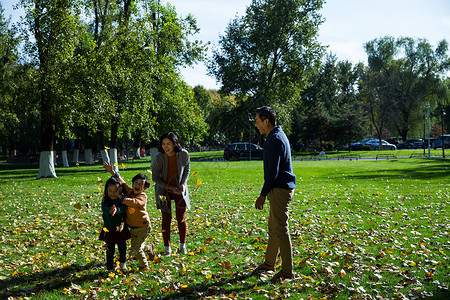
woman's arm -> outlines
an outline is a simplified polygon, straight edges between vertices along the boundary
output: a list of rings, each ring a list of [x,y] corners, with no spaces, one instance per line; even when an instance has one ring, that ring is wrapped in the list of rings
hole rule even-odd
[[[183,158],[184,162],[183,171],[180,177],[180,184],[182,185],[186,185],[187,183],[190,172],[190,158],[189,153],[185,150],[183,150]]]
[[[152,181],[153,181],[157,184],[163,188],[168,184],[161,178],[161,176],[163,169],[163,158],[161,154],[157,155],[154,162],[152,165]]]

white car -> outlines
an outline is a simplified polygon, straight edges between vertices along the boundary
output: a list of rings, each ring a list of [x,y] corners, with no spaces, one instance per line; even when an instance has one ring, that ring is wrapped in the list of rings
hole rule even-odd
[[[364,145],[368,146],[370,149],[371,150],[379,150],[379,140],[377,139],[371,139],[364,142]],[[389,143],[384,140],[381,140],[382,148],[381,150],[397,150],[397,147],[394,145]]]

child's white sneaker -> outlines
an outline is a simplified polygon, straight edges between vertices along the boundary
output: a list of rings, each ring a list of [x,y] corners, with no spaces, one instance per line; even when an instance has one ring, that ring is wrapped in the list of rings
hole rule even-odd
[[[185,254],[187,254],[187,250],[185,245],[181,245],[180,248],[180,253]]]
[[[122,272],[125,273],[128,271],[125,261],[124,263],[120,263],[119,266]]]
[[[172,250],[171,252],[171,247],[169,246],[167,247],[165,247],[165,251],[164,256],[171,256]]]

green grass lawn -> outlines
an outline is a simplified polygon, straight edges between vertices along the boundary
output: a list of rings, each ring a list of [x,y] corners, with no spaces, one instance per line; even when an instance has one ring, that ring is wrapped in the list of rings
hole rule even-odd
[[[406,150],[390,151],[386,150],[382,151],[327,151],[324,159],[340,159],[345,156],[354,156],[360,159],[370,159],[377,158],[377,156],[384,156],[388,154],[395,156],[397,158],[415,158],[428,157],[428,150],[418,149],[404,149]],[[217,150],[213,151],[194,152],[190,154],[193,161],[216,160],[223,160],[223,150]],[[296,160],[313,160],[319,158],[319,152],[293,152],[293,158]],[[430,150],[430,157],[442,157],[442,149],[435,150]],[[450,156],[450,150],[445,150],[446,156]]]
[[[259,194],[263,179],[262,162],[192,162],[189,183],[193,209],[187,213],[188,231],[188,255],[176,253],[171,257],[160,256],[163,248],[160,226],[161,215],[153,203],[153,186],[146,192],[151,200],[147,208],[153,225],[149,241],[156,245],[158,256],[150,265],[150,272],[139,273],[135,259],[128,262],[130,270],[127,274],[108,274],[103,266],[105,259],[104,242],[97,240],[102,224],[100,205],[104,185],[97,182],[108,178],[101,165],[57,168],[59,178],[35,180],[38,166],[13,166],[0,163],[0,298],[77,299],[113,298],[122,299],[198,298],[211,299],[247,298],[258,299],[290,298],[297,299],[326,299],[330,298],[381,299],[449,298],[450,251],[449,232],[450,161],[442,159],[392,159],[386,160],[294,161],[294,168],[298,185],[291,208],[290,228],[294,252],[294,270],[297,278],[278,284],[269,283],[270,274],[254,277],[247,275],[263,259],[267,238],[267,204],[263,212],[254,209],[254,201]],[[127,162],[121,174],[128,182],[138,172],[149,174],[150,162],[145,159]],[[178,249],[176,222],[173,218],[172,240]]]

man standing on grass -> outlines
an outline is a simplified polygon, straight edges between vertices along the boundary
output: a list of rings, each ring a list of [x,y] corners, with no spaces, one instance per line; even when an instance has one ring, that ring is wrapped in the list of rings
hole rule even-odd
[[[282,269],[274,275],[271,281],[274,282],[287,278],[293,278],[292,246],[290,237],[288,220],[289,216],[289,205],[292,200],[294,191],[296,178],[293,172],[291,158],[291,153],[289,141],[280,126],[276,126],[276,113],[272,108],[265,106],[256,109],[256,120],[255,125],[261,134],[267,136],[264,146],[264,152],[263,156],[264,166],[264,183],[260,195],[256,200],[254,208],[262,210],[267,196],[269,200],[270,208],[268,225],[269,233],[269,238],[265,256],[265,261],[258,266],[253,272],[253,274],[268,271],[274,271],[277,256],[279,250],[282,261]]]

